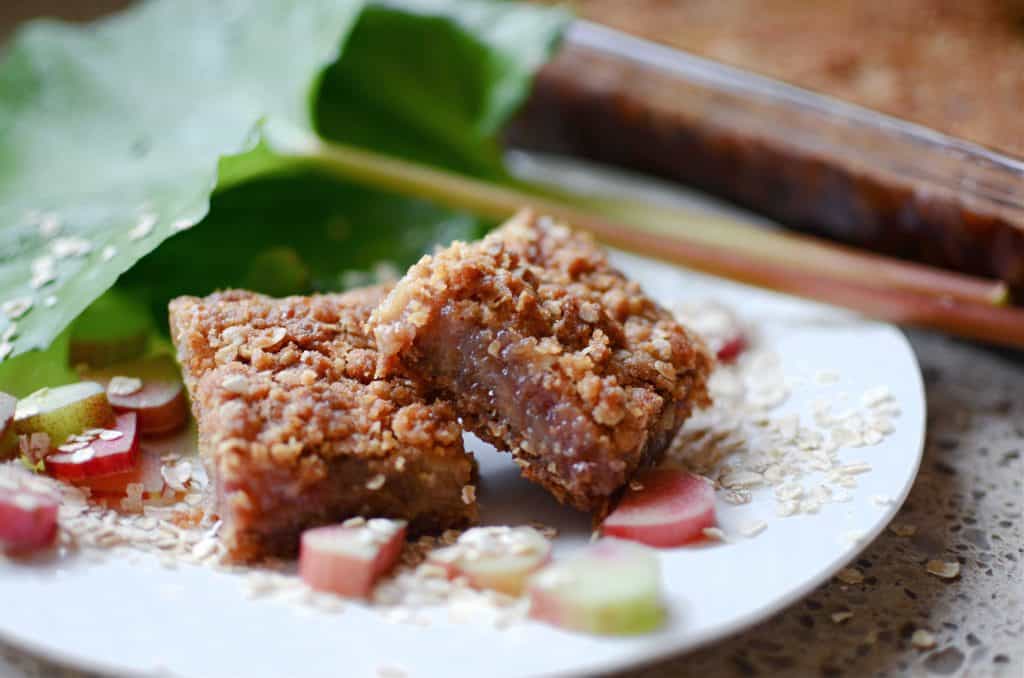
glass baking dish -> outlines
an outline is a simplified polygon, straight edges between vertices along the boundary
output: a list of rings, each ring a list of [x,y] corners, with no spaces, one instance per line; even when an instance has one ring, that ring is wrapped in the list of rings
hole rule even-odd
[[[1018,290],[1024,289],[1024,161],[879,113],[641,39],[580,19],[570,28],[560,55],[540,72],[532,97],[507,132],[511,143],[519,147],[577,155],[682,181],[750,208],[792,227],[881,251],[979,275],[1001,278]]]

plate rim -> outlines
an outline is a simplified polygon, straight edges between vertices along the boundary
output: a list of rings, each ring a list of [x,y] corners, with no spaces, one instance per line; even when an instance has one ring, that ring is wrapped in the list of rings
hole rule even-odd
[[[912,383],[908,373],[906,386],[920,404],[920,420],[906,422],[915,427],[916,442],[910,440],[906,452],[914,455],[899,494],[872,522],[862,539],[836,556],[827,567],[823,567],[779,596],[774,597],[755,608],[747,608],[717,625],[696,630],[685,628],[676,629],[652,643],[622,651],[613,657],[589,659],[567,669],[540,669],[536,675],[585,676],[640,668],[675,657],[679,657],[715,642],[723,640],[769,619],[803,599],[858,557],[889,525],[906,500],[918,476],[924,453],[927,430],[928,405],[921,365],[905,331],[893,324],[875,320],[856,314],[850,314],[857,326],[880,332],[880,340],[888,342],[892,351],[901,353],[898,361],[913,372]],[[59,643],[49,644],[0,625],[0,639],[41,659],[76,670],[128,676],[154,676],[152,671],[122,665],[67,649]],[[679,186],[667,186],[656,180],[623,170],[577,160],[534,154],[521,154],[520,161],[531,161],[559,169],[559,160],[584,174],[597,185],[613,186],[626,193],[644,188],[671,201],[695,201],[694,195],[684,194]],[[800,309],[826,308],[831,312],[842,311],[826,304],[758,288],[713,276],[654,258],[609,247],[611,252],[701,278],[758,295],[781,298],[796,303]],[[701,204],[706,211],[736,210],[713,202]],[[740,211],[741,218],[757,218]]]
[[[689,653],[718,641],[724,640],[771,618],[804,598],[857,558],[886,529],[905,502],[917,479],[924,454],[928,406],[924,381],[920,363],[905,332],[891,324],[868,320],[867,322],[882,330],[898,342],[899,348],[910,361],[914,376],[913,388],[921,403],[920,418],[916,423],[917,439],[912,468],[899,495],[878,518],[857,544],[834,562],[762,607],[734,617],[720,626],[708,628],[692,634],[672,634],[659,644],[630,650],[612,659],[593,660],[566,671],[543,671],[537,676],[591,676],[620,671],[641,669],[650,665]],[[35,639],[0,627],[0,639],[16,649],[23,650],[41,660],[58,664],[72,670],[126,676],[151,676],[159,674],[142,670],[125,670],[125,666],[104,662],[88,655],[81,655],[57,645],[47,645]]]
[[[541,676],[559,676],[563,678],[602,675],[621,671],[638,670],[675,657],[680,657],[716,642],[725,640],[768,620],[799,602],[855,560],[885,531],[902,507],[916,483],[925,451],[927,431],[928,401],[921,365],[905,331],[890,323],[866,319],[870,323],[892,335],[899,341],[900,347],[910,359],[915,378],[914,389],[921,402],[920,420],[916,422],[918,434],[913,467],[901,492],[880,516],[874,524],[848,553],[783,595],[764,606],[745,615],[739,615],[718,627],[688,636],[684,642],[673,643],[669,641],[655,647],[625,653],[616,659],[603,661],[600,666],[592,664],[575,668],[568,672],[555,673],[545,672]]]

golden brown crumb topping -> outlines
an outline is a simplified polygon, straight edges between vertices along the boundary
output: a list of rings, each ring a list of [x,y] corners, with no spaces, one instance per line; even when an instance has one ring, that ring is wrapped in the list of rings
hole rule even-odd
[[[321,459],[337,455],[389,456],[398,448],[436,454],[461,454],[460,430],[447,404],[426,404],[416,384],[404,379],[377,380],[373,377],[376,355],[361,329],[375,301],[383,296],[379,289],[350,294],[276,300],[250,293],[230,291],[203,299],[181,298],[172,303],[176,343],[181,349],[196,407],[202,410],[205,420],[217,423],[216,440],[221,447],[246,447],[249,460],[287,466],[300,465],[315,474]],[[315,445],[318,453],[305,460],[299,458]]]
[[[705,382],[711,362],[701,343],[608,262],[606,255],[590,238],[525,211],[477,244],[458,243],[415,264],[370,319],[380,351],[377,375],[413,374],[454,401],[466,427],[499,446],[513,451],[526,474],[541,481],[560,498],[587,510],[605,502],[639,464],[656,458],[692,407],[708,403]]]
[[[302,506],[303,514],[329,519],[331,502],[347,512],[378,508],[382,514],[416,520],[418,512],[444,511],[449,504],[457,514],[449,521],[435,516],[426,522],[439,525],[465,523],[475,515],[475,508],[462,502],[462,487],[470,482],[474,466],[462,447],[461,430],[448,403],[428,401],[418,384],[403,378],[375,379],[376,352],[361,328],[384,291],[372,289],[345,294],[275,299],[247,292],[229,291],[201,299],[186,296],[171,303],[172,335],[182,362],[200,432],[200,447],[217,483],[222,513],[228,513],[236,533],[258,528],[271,508],[278,510],[308,493],[326,506]],[[412,485],[422,485],[422,496],[398,496],[416,490]],[[347,503],[332,495],[349,494]],[[428,500],[443,495],[433,508]],[[286,527],[274,522],[276,531]]]

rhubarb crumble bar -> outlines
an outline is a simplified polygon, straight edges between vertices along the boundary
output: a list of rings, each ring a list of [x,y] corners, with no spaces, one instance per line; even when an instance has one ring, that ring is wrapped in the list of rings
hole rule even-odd
[[[216,509],[223,522],[221,534],[232,560],[241,561],[296,554],[302,529],[360,515],[407,519],[412,531],[434,531],[470,525],[476,520],[476,504],[471,500],[476,468],[472,457],[464,451],[460,426],[450,405],[427,397],[419,384],[402,377],[375,378],[377,354],[363,327],[385,290],[374,288],[342,294],[275,299],[249,292],[229,291],[203,298],[181,297],[170,304],[170,325],[198,424],[200,452],[214,480]]]
[[[453,403],[465,427],[498,448],[512,452],[524,475],[548,489],[562,502],[599,515],[639,467],[657,462],[692,408],[709,404],[706,381],[712,362],[702,343],[609,263],[603,250],[588,237],[525,210],[479,243],[460,243],[420,260],[394,288],[370,320],[379,352],[378,377],[412,376]]]

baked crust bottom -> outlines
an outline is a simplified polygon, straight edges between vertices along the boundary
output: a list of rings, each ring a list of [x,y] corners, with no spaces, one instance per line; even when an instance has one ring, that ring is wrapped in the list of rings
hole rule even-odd
[[[430,398],[420,385],[401,377],[377,379],[374,375],[377,354],[363,326],[385,291],[375,288],[343,294],[275,299],[248,292],[230,291],[203,298],[181,297],[170,303],[171,328],[198,423],[200,452],[214,482],[216,508],[223,522],[221,536],[232,560],[243,561],[296,554],[301,530],[358,515],[407,519],[414,533],[471,525],[478,518],[473,492],[464,489],[475,482],[475,462],[463,449],[461,430],[450,404]]]
[[[370,321],[379,349],[378,376],[408,375],[452,402],[467,429],[501,449],[511,451],[525,476],[541,484],[563,503],[600,515],[639,467],[656,463],[693,407],[708,404],[706,381],[712,362],[701,342],[608,263],[605,253],[589,238],[525,211],[478,243],[454,245],[417,263],[388,295]]]

